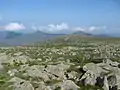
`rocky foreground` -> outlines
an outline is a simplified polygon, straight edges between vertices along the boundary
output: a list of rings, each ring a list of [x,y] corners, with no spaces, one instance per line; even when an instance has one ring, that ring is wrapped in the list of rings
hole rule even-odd
[[[43,50],[43,49],[40,49],[40,53],[39,50],[35,51],[39,53],[36,54],[34,53],[31,51],[32,54],[27,54],[31,49],[26,48],[25,53],[23,49],[18,50],[12,49],[1,49],[0,60],[0,90],[119,90],[120,88],[120,65],[117,61],[113,61],[109,58],[104,59],[100,62],[94,63],[96,62],[87,62],[83,64],[84,60],[85,59],[80,60],[80,63],[77,59],[73,58],[73,59],[77,61],[72,61],[69,59],[71,55],[72,57],[81,54],[77,52],[81,49],[81,53],[83,48],[69,47],[65,47],[61,49],[59,48],[51,48],[53,49],[48,48]],[[99,53],[96,48],[92,48],[94,53]],[[57,58],[51,58],[51,57],[56,55]],[[89,57],[85,58],[91,58],[88,56],[89,54],[85,55]],[[32,47],[32,50],[36,50],[35,48],[33,49]],[[33,57],[35,56],[37,57],[38,58]],[[36,56],[40,56],[41,57],[38,57]],[[34,54],[36,55],[32,56]]]

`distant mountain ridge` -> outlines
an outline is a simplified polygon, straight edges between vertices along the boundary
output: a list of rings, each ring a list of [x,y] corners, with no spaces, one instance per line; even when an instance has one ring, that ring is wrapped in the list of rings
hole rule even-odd
[[[72,34],[81,35],[92,35],[92,34],[81,31],[77,31]]]
[[[8,39],[15,38],[20,36],[24,34],[23,33],[19,33],[11,31],[9,32],[7,32],[5,38]]]
[[[93,36],[97,37],[95,36],[102,37],[104,36],[102,35],[95,35],[81,31],[77,31],[71,34],[54,34],[46,33],[41,31],[37,31],[32,33],[26,33],[28,34],[18,32],[10,31],[0,31],[0,44],[1,42],[4,46],[4,44],[11,45],[22,45],[31,44],[36,42],[45,41],[46,40],[55,38],[60,36],[73,35],[78,35],[82,37],[84,36],[87,37],[92,37],[90,36],[95,37]],[[106,36],[105,34],[104,37]]]
[[[12,31],[0,31],[0,39],[13,38],[14,38],[23,34],[24,33],[20,33]]]
[[[53,34],[45,33],[41,31],[37,31],[33,33],[23,34],[24,33],[13,32],[7,31],[4,31],[0,32],[1,37],[0,35],[0,43],[4,43],[10,45],[22,45],[31,44],[39,41],[43,41],[49,39],[59,36],[62,36],[66,34]]]

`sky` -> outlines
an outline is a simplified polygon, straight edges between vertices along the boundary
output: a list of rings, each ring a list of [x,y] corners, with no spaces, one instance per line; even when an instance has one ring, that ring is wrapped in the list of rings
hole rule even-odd
[[[120,35],[120,0],[0,0],[0,30],[19,31],[28,32],[32,32],[38,30],[54,33],[69,33],[77,31],[82,31],[92,33],[119,33]]]

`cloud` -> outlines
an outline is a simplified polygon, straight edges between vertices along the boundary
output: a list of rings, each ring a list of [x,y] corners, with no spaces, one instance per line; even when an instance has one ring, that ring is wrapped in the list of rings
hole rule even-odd
[[[79,26],[70,26],[69,24],[62,22],[64,23],[56,24],[50,24],[42,26],[34,26],[33,24],[32,29],[34,30],[38,30],[47,32],[56,33],[65,33],[63,32],[68,33],[72,33],[76,31],[91,32],[89,33],[93,32],[96,32],[101,31],[106,29],[106,26],[96,26],[92,25],[94,26],[90,26],[86,27],[88,26],[83,27]]]
[[[107,26],[92,26],[88,29],[91,31],[98,30],[102,30],[107,28]]]
[[[88,28],[88,31],[93,31],[98,29],[98,27],[92,26]]]
[[[80,27],[74,27],[73,30],[76,31],[86,31],[86,28]]]
[[[65,30],[69,29],[69,27],[67,23],[62,23],[60,24],[55,25],[53,24],[48,25],[48,27],[50,31],[57,30]]]
[[[35,27],[37,26],[32,26],[32,29],[37,30],[46,30],[52,32],[57,31],[68,30],[70,28],[67,23],[62,23],[60,24],[49,24],[45,26],[41,26]]]
[[[73,30],[75,31],[79,31],[92,32],[98,30],[102,30],[108,28],[105,26],[92,26],[88,27],[74,27]]]
[[[12,22],[13,23],[9,23],[8,25],[3,26],[3,29],[6,30],[13,31],[26,29],[26,28],[22,23]]]

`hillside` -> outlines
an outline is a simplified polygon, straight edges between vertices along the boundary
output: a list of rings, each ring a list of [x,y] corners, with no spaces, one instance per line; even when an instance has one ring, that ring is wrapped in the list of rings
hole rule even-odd
[[[5,33],[1,32],[0,34],[4,35],[0,37],[0,43],[5,43],[9,45],[23,45],[30,44],[40,41],[44,41],[48,39],[53,38],[55,37],[65,35],[63,34],[49,34],[39,31],[32,33],[24,34],[13,32],[3,32]]]
[[[39,42],[48,40],[53,39],[57,37],[64,36],[66,36],[66,34],[56,34],[46,33],[41,31],[37,31],[32,33],[28,33],[24,34],[26,33],[21,33],[10,31],[1,31],[0,34],[1,35],[0,38],[0,43],[5,43],[9,45],[21,45],[32,44],[36,42]],[[78,35],[82,37],[85,37],[83,36],[88,37],[90,36],[91,38],[92,34],[90,34],[80,31],[77,32],[75,32],[71,34],[67,34],[71,36],[72,35],[73,36],[74,35]]]
[[[120,39],[118,38],[102,38],[86,36],[74,35],[68,35],[66,36],[61,36],[50,40],[45,42],[46,43],[41,44],[41,42],[31,46],[27,46],[7,47],[0,47],[0,90],[45,90],[46,88],[50,88],[47,90],[119,90],[120,88],[120,83],[119,85],[120,79],[120,47]],[[111,88],[115,88],[116,89],[111,89]],[[103,79],[106,78],[108,79]]]
[[[105,43],[103,44],[108,43],[117,43],[118,45],[120,38],[112,37],[104,37],[89,35],[78,35],[72,34],[70,35],[66,35],[57,37],[52,39],[48,39],[48,40],[41,42],[43,43],[39,42],[38,42],[34,44],[39,46],[40,45],[72,45],[75,46],[73,45],[77,46],[76,45],[80,46],[82,44],[91,44],[91,45],[95,43]]]
[[[15,32],[5,31],[1,31],[0,34],[1,35],[0,38],[0,43],[1,43],[14,46],[19,45],[27,45],[32,44],[38,42],[42,42],[47,41],[48,44],[50,40],[51,43],[55,43],[56,42],[57,44],[61,42],[61,43],[65,42],[63,43],[74,43],[72,44],[87,40],[91,39],[90,40],[90,41],[93,40],[93,41],[97,39],[101,39],[102,41],[102,38],[108,38],[108,36],[104,35],[95,35],[81,31],[78,31],[71,34],[56,34],[46,33],[41,31],[37,31],[32,33],[21,33]]]

